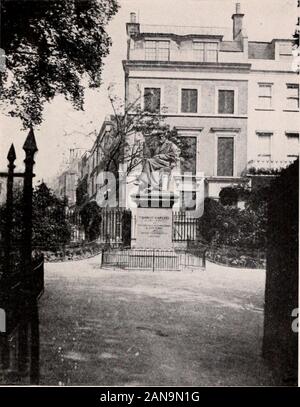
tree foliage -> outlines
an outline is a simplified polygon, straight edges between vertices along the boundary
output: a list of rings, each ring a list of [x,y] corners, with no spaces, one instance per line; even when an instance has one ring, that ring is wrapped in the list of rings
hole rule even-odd
[[[33,190],[33,215],[32,219],[33,235],[32,242],[33,246],[42,249],[56,249],[70,242],[70,226],[67,220],[65,212],[66,202],[55,195],[43,182]],[[17,188],[14,192],[13,217],[12,239],[14,244],[22,243],[23,209],[23,195],[21,189]],[[0,208],[0,229],[4,232],[6,215],[5,216],[6,209],[4,204]]]
[[[91,201],[82,206],[79,212],[84,229],[86,238],[89,241],[94,241],[99,237],[102,218],[101,213],[101,209],[95,201]]]
[[[86,202],[88,198],[88,177],[86,174],[83,179],[79,180],[78,183],[76,190],[76,205],[79,207],[86,203]]]
[[[176,128],[172,128],[165,122],[165,118],[163,114],[152,114],[142,109],[140,101],[141,95],[134,101],[125,105],[111,92],[109,98],[113,113],[110,120],[111,128],[110,132],[105,132],[102,138],[97,144],[101,151],[101,161],[99,170],[113,173],[116,180],[116,187],[118,187],[119,171],[121,164],[126,176],[132,174],[142,163],[145,158],[152,156],[159,143],[160,132],[162,132],[179,147],[181,154],[180,159],[184,162],[189,162],[193,156],[195,152],[191,151],[191,147],[187,138],[178,136]]]
[[[42,183],[35,188],[33,195],[33,246],[40,246],[44,249],[49,248],[56,248],[69,244],[71,235],[70,226],[65,214],[66,200],[61,199],[56,196],[51,189],[49,189],[45,183]]]
[[[66,99],[71,101],[75,109],[83,109],[84,93],[83,78],[87,80],[90,87],[100,87],[103,58],[108,54],[111,40],[105,30],[107,23],[118,10],[117,0],[1,0],[1,47],[5,50],[7,71],[0,73],[0,93],[2,101],[7,101],[10,115],[20,117],[25,127],[41,123],[44,103],[51,101],[55,95],[62,94]]]
[[[255,188],[251,190],[245,185],[235,185],[237,186],[227,187],[222,190],[220,194],[220,202],[216,201],[210,198],[205,199],[203,216],[199,220],[198,225],[199,231],[199,235],[210,244],[260,249],[265,249],[266,245],[266,233],[268,214],[267,208],[270,191],[269,185],[259,188]],[[245,201],[245,209],[240,209],[234,205],[240,197]]]

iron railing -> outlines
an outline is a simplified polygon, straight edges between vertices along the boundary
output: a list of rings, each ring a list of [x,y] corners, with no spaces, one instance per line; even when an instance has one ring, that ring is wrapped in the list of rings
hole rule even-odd
[[[142,269],[155,271],[156,270],[184,270],[188,268],[205,269],[205,250],[201,249],[188,252],[176,252],[173,250],[150,250],[152,249],[144,250],[140,249],[120,250],[116,250],[104,251],[102,257],[102,266],[112,266],[118,268],[143,270]]]
[[[193,218],[186,212],[173,212],[173,241],[178,242],[196,241],[197,231],[197,218]]]

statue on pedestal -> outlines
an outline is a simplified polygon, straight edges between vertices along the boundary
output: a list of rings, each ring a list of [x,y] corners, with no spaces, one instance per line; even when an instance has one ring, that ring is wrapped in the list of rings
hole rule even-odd
[[[148,193],[152,191],[170,191],[170,176],[173,169],[178,165],[180,154],[180,150],[172,141],[167,138],[166,133],[159,131],[155,133],[159,138],[158,144],[156,147],[152,156],[144,159],[143,162],[142,171],[138,178],[136,183],[139,185],[139,193]]]

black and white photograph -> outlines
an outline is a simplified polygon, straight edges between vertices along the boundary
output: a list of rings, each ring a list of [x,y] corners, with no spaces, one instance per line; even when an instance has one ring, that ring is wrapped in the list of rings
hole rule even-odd
[[[28,387],[33,393],[45,387],[96,388],[96,405],[112,402],[118,405],[184,402],[200,403],[204,388],[239,387],[298,387],[299,197],[299,98],[300,58],[299,35],[300,5],[298,0],[0,0],[0,394],[8,388]]]

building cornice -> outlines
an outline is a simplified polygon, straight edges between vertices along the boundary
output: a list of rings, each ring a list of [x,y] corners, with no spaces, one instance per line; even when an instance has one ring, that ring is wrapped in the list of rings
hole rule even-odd
[[[158,61],[136,60],[123,60],[122,62],[124,71],[127,73],[129,72],[130,68],[146,68],[153,70],[157,68],[159,70],[165,69],[166,70],[177,68],[188,70],[192,70],[212,72],[220,71],[237,72],[250,72],[251,68],[251,63],[218,63],[179,61]]]
[[[230,127],[232,128],[218,127],[212,127],[211,130],[213,132],[222,132],[239,133],[241,130],[241,128],[234,128]]]

